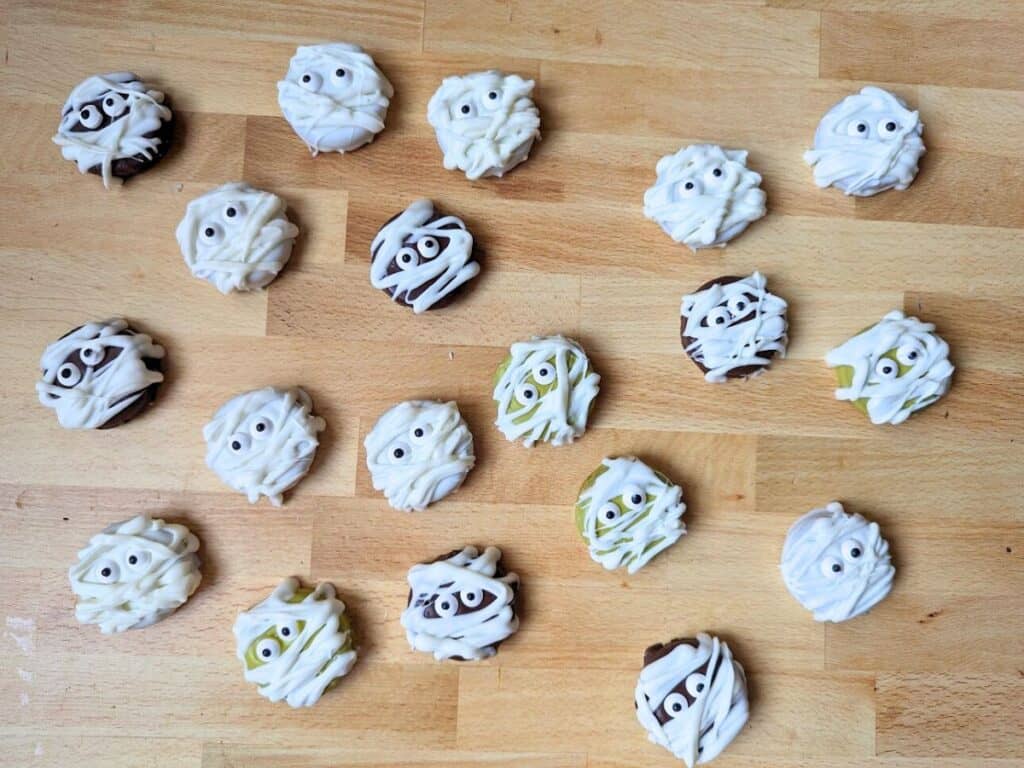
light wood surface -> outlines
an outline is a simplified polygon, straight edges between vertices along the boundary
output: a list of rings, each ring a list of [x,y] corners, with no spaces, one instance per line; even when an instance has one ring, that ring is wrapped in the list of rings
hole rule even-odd
[[[4,49],[0,129],[0,382],[0,597],[4,622],[0,663],[0,764],[15,766],[333,767],[338,765],[576,768],[678,765],[636,723],[631,696],[645,645],[707,628],[725,636],[749,671],[751,724],[715,764],[761,768],[1002,768],[1024,765],[1024,434],[1024,3],[1007,0],[721,0],[717,2],[570,3],[385,0],[378,2],[7,2],[0,5]],[[186,608],[152,628],[111,638],[76,624],[65,570],[92,533],[142,510],[188,523],[202,538],[204,581]],[[310,711],[269,704],[244,682],[230,630],[235,616],[289,574],[333,581],[350,607],[363,645],[354,673]],[[62,430],[32,388],[42,348],[76,323],[123,313],[168,347],[169,379],[154,410],[131,424],[105,433]],[[411,652],[398,622],[409,565],[465,543],[498,544],[523,581],[523,629],[488,663],[456,665]],[[249,505],[204,467],[201,428],[218,405],[237,392],[267,384],[306,386],[329,425],[314,470],[280,509]],[[89,73],[134,69],[169,92],[181,123],[174,151],[156,169],[111,192],[76,171],[50,142],[66,92]],[[785,592],[776,567],[785,530],[795,517],[834,498],[879,521],[892,544],[898,575],[892,595],[868,616],[840,626],[820,626]],[[224,297],[187,273],[172,233],[189,198],[237,178],[285,195],[303,234],[289,266],[265,294]],[[851,406],[834,401],[824,351],[896,307],[938,323],[958,370],[945,400],[897,428],[873,428]],[[921,109],[928,152],[914,186],[863,201],[816,189],[801,156],[826,108],[869,81],[884,84]],[[278,112],[275,86],[297,44],[328,39],[356,41],[369,50],[397,88],[384,134],[356,154],[311,158]],[[631,453],[657,464],[685,486],[689,535],[634,577],[607,573],[587,558],[570,513],[579,483],[604,455]],[[643,217],[640,204],[658,157],[696,140],[746,148],[767,189],[769,214],[725,250],[693,256]],[[504,179],[473,183],[444,169],[424,108],[443,75],[495,66],[536,78],[543,135],[529,162]],[[604,380],[590,431],[573,447],[523,449],[494,429],[489,377],[513,340],[558,331],[581,339]],[[708,386],[678,346],[678,298],[709,278],[760,268],[791,305],[791,354],[758,381]],[[385,407],[411,397],[457,398],[477,440],[478,465],[459,494],[422,514],[398,514],[370,486],[361,440]],[[368,285],[368,245],[379,224],[420,195],[464,216],[486,251],[484,272],[456,307],[416,317]]]

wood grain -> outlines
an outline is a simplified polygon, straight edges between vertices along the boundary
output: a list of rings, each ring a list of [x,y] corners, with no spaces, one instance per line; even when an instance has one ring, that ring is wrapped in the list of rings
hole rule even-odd
[[[24,767],[363,768],[617,768],[680,765],[647,741],[633,714],[632,690],[645,645],[706,628],[727,637],[751,678],[752,721],[715,765],[757,768],[1006,768],[1024,766],[1024,350],[1024,5],[1014,0],[739,0],[567,3],[510,0],[65,2],[12,0],[0,4],[4,62],[0,83],[0,325],[0,422],[4,437],[0,477],[0,734],[4,765]],[[142,511],[189,524],[203,539],[204,584],[181,612],[147,630],[110,638],[76,624],[65,571],[87,539],[106,524]],[[289,574],[336,583],[361,639],[361,660],[340,687],[307,712],[268,704],[243,681],[230,634],[234,616]],[[39,355],[48,342],[82,320],[124,313],[168,347],[169,379],[153,412],[118,430],[85,434],[60,429],[33,394]],[[523,580],[523,626],[493,661],[445,665],[409,650],[399,622],[408,565],[467,542],[498,544]],[[204,467],[201,426],[236,392],[266,384],[306,386],[329,425],[314,470],[280,509],[248,505]],[[66,92],[89,73],[132,68],[168,91],[180,119],[175,149],[156,169],[109,193],[62,160],[50,140]],[[819,626],[783,589],[776,564],[787,527],[797,515],[834,498],[881,523],[899,569],[893,594],[867,617],[839,625]],[[898,429],[876,429],[834,398],[824,352],[893,307],[936,321],[958,368],[952,393]],[[238,178],[282,194],[302,232],[290,265],[264,294],[224,297],[187,273],[172,234],[188,199]],[[866,82],[881,82],[921,110],[929,152],[911,189],[859,201],[816,189],[800,157],[825,109]],[[363,151],[312,159],[278,113],[275,85],[296,45],[328,38],[362,43],[397,86],[385,133]],[[587,558],[570,516],[579,483],[605,455],[631,453],[660,466],[685,487],[689,535],[635,576],[605,573]],[[472,183],[443,169],[424,107],[444,75],[496,66],[535,78],[544,136],[528,163],[503,179]],[[528,450],[505,441],[492,425],[489,378],[511,342],[538,332],[579,337],[604,379],[590,431],[572,448]],[[769,196],[769,214],[725,250],[694,256],[667,239],[640,211],[658,157],[694,140],[746,148]],[[710,278],[759,269],[791,304],[791,353],[766,376],[744,384],[707,386],[678,348],[678,298]],[[475,436],[479,464],[454,498],[417,516],[395,513],[372,488],[360,446],[378,415],[399,399],[456,398]],[[485,252],[483,274],[453,308],[415,318],[367,283],[369,241],[384,220],[419,195],[465,217]]]

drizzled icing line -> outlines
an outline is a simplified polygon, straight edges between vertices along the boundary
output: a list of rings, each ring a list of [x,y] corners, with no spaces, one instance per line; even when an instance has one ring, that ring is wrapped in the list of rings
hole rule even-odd
[[[400,618],[410,645],[415,650],[432,653],[437,660],[451,659],[476,660],[487,658],[496,654],[496,645],[517,631],[519,622],[514,610],[514,601],[520,578],[512,572],[496,578],[501,552],[497,547],[487,547],[481,555],[475,547],[468,546],[448,557],[431,563],[414,565],[409,571],[410,601]]]
[[[599,391],[600,376],[589,369],[589,361],[581,346],[576,342],[561,336],[550,336],[512,344],[507,366],[496,383],[492,398],[497,402],[497,418],[495,423],[509,441],[523,440],[525,447],[531,447],[538,441],[546,441],[557,447],[569,443],[584,434],[591,406]]]
[[[170,615],[188,600],[201,582],[198,538],[182,525],[170,524],[143,514],[123,522],[114,524],[91,538],[88,546],[79,551],[77,563],[70,567],[68,574],[72,590],[78,599],[75,610],[76,619],[82,624],[96,624],[104,634],[146,627]]]
[[[629,574],[635,573],[659,553],[673,544],[687,531],[681,519],[687,506],[682,502],[682,489],[677,485],[668,482],[645,463],[633,457],[605,458],[601,463],[604,469],[580,495],[577,504],[583,511],[583,534],[588,543],[590,557],[609,571],[626,564]]]
[[[341,618],[345,610],[345,604],[337,599],[334,587],[328,582],[321,583],[309,594],[294,602],[301,585],[293,576],[283,581],[267,599],[238,615],[234,628],[238,657],[243,663],[246,681],[257,684],[259,693],[274,703],[283,700],[295,708],[313,706],[335,679],[348,674],[357,658],[350,634],[342,624]],[[248,657],[254,643],[256,666]]]
[[[404,301],[418,314],[428,309],[480,273],[480,266],[473,258],[473,238],[462,220],[454,216],[443,216],[435,219],[435,208],[429,199],[416,201],[379,231],[371,244],[371,284],[379,289],[391,292],[393,301]],[[389,275],[389,268],[394,264],[400,268]]]
[[[238,291],[258,290],[273,280],[288,261],[298,229],[286,216],[286,205],[280,197],[240,182],[225,184],[193,200],[188,204],[185,216],[177,227],[176,236],[183,256],[193,275],[209,281],[223,294]]]
[[[847,514],[839,502],[831,502],[826,507],[808,512],[792,525],[786,537],[780,567],[787,589],[806,609],[812,611],[816,621],[843,622],[867,612],[888,595],[896,571],[891,563],[888,542],[882,537],[877,523],[870,523],[858,514]]]
[[[455,402],[407,401],[394,406],[382,415],[364,441],[368,466],[375,490],[383,491],[392,507],[404,511],[421,511],[458,488],[474,465],[473,438]]]
[[[729,283],[717,283],[682,299],[683,337],[693,339],[685,351],[706,369],[705,378],[708,382],[718,383],[726,381],[730,371],[749,366],[768,366],[772,360],[765,354],[770,352],[784,358],[787,344],[786,301],[766,291],[766,278],[756,271],[748,277]]]

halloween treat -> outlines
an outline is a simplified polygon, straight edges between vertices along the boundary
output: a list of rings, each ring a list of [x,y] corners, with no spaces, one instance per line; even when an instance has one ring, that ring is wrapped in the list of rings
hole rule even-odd
[[[760,189],[761,176],[746,167],[747,151],[725,150],[715,145],[691,145],[680,150],[675,154],[662,157],[656,166],[657,178],[655,184],[646,191],[644,197],[644,215],[657,223],[675,241],[686,245],[695,251],[701,248],[722,246],[745,230],[749,224],[766,215],[766,194]]]
[[[41,404],[55,410],[60,424],[67,428],[113,428],[139,415],[154,399],[163,379],[162,367],[165,350],[148,335],[134,331],[124,319],[116,318],[103,322],[91,322],[72,330],[46,348],[40,362],[42,377],[36,386]]]
[[[371,248],[371,285],[384,291],[394,300],[412,308],[415,313],[445,306],[453,298],[456,291],[480,272],[480,266],[475,259],[474,240],[462,220],[454,216],[437,214],[431,200],[421,199],[387,222],[374,238]]]
[[[393,89],[390,83],[369,55],[356,45],[345,43],[329,43],[309,46],[300,46],[291,60],[285,79],[278,83],[279,105],[286,120],[315,156],[320,152],[349,152],[369,143],[382,130]]]
[[[588,417],[599,390],[600,376],[591,369],[588,358],[578,343],[560,336],[550,336],[513,344],[509,355],[496,372],[493,398],[497,403],[497,419],[495,423],[509,441],[521,440],[527,448],[539,441],[558,446],[570,443],[585,432]]]
[[[610,571],[625,565],[629,574],[635,573],[659,553],[676,542],[687,531],[681,519],[686,507],[682,500],[682,489],[635,457],[605,458],[601,464],[587,479],[581,488],[575,510],[576,527],[587,544],[592,559]]]
[[[430,100],[428,107],[428,120],[435,129],[438,142],[444,155],[444,167],[449,170],[462,170],[471,181],[490,176],[500,176],[527,159],[534,140],[539,139],[540,113],[531,98],[534,81],[492,70],[446,78]]]
[[[257,502],[261,495],[267,497],[274,506],[281,506],[284,492],[296,485],[308,472],[319,444],[317,433],[326,427],[325,420],[312,414],[312,402],[308,394],[298,386],[284,390],[268,387],[236,396],[223,405],[202,431],[207,444],[206,464],[229,486],[245,494],[251,504]]]
[[[142,514],[124,522],[113,524],[92,538],[87,547],[78,552],[78,562],[68,570],[71,587],[78,600],[75,611],[76,618],[83,624],[96,624],[104,634],[146,627],[168,616],[184,604],[197,588],[201,581],[198,538],[183,525],[169,524]]]
[[[475,547],[469,546],[456,550],[433,561],[412,566],[408,575],[410,590],[408,604],[400,618],[412,649],[432,653],[437,660],[452,659],[464,661],[484,659],[494,655],[500,643],[517,631],[519,624],[515,604],[519,581],[517,574],[505,572],[501,564],[501,551],[495,547],[487,547],[481,555]]]
[[[685,762],[688,768],[711,761],[721,753],[743,728],[748,718],[748,703],[744,670],[740,663],[734,660],[727,644],[715,637],[700,632],[695,639],[679,639],[649,647],[644,654],[644,666],[640,674],[635,693],[636,715],[648,733],[649,739]]]
[[[787,590],[807,609],[812,611],[817,621],[842,622],[867,612],[887,596],[891,588],[895,570],[891,564],[888,543],[881,535],[877,523],[870,523],[858,514],[847,514],[840,503],[831,502],[825,508],[812,510],[794,523],[787,534],[780,567]]]
[[[766,291],[766,279],[758,271],[747,277],[730,276],[718,278],[702,285],[695,293],[683,297],[681,308],[681,338],[684,351],[704,373],[706,381],[719,383],[731,378],[744,378],[762,373],[770,364],[773,356],[784,357],[787,343],[786,301]]]
[[[162,92],[152,89],[132,73],[119,72],[89,77],[74,88],[64,105],[58,131],[51,140],[61,148],[63,157],[76,163],[80,172],[100,175],[105,187],[146,170],[162,158],[168,151],[173,129],[173,117]]]
[[[349,673],[357,658],[353,635],[343,602],[337,599],[334,587],[325,581],[312,590],[301,586],[299,580],[293,577],[284,580],[265,600],[238,615],[234,628],[238,658],[242,661],[246,680],[257,685],[259,693],[274,703],[283,700],[295,708],[312,706],[342,677]]]
[[[839,386],[835,393],[836,399],[850,401],[870,418],[873,424],[901,424],[913,413],[934,403],[948,391],[954,368],[948,359],[948,344],[934,332],[935,326],[894,310],[885,315],[882,320],[828,353],[825,359],[829,366],[835,368]]]
[[[222,293],[258,290],[270,283],[289,260],[293,244],[299,230],[286,216],[286,205],[281,198],[240,182],[226,184],[191,201],[176,231],[177,240],[186,263],[194,276],[208,281]]]
[[[407,401],[393,407],[383,414],[365,440],[367,463],[375,490],[382,490],[393,508],[405,511],[420,511],[456,490],[474,465],[473,438],[455,402]]]
[[[815,184],[822,189],[833,185],[848,195],[871,196],[889,189],[905,190],[913,181],[918,171],[918,162],[926,150],[922,139],[923,126],[916,111],[911,111],[902,100],[885,90],[870,86],[840,101],[824,116],[815,133],[814,148],[804,154],[805,161],[813,168]]]

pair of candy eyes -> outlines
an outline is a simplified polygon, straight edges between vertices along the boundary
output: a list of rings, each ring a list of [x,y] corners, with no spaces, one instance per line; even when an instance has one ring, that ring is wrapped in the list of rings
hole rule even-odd
[[[218,244],[223,240],[225,231],[222,225],[216,221],[205,221],[201,227],[200,232],[200,239],[202,243],[210,245]],[[246,212],[245,204],[238,202],[230,202],[223,206],[220,213],[221,220],[226,224],[233,225],[242,221]]]
[[[921,348],[914,344],[904,344],[897,349],[895,361],[887,357],[882,358],[875,364],[875,373],[881,380],[891,380],[899,377],[899,364],[906,366],[912,366],[920,360],[923,354]]]
[[[888,118],[882,118],[876,125],[875,130],[879,138],[884,139],[891,138],[897,134],[900,128],[899,124],[893,120]],[[860,120],[855,120],[847,124],[846,129],[847,135],[852,137],[867,138],[872,137],[870,125],[866,121]]]
[[[280,655],[282,648],[281,643],[277,638],[271,637],[266,637],[258,642],[256,650],[256,656],[262,662],[268,662],[276,658]],[[277,625],[276,630],[277,635],[290,643],[298,634],[298,628],[295,622],[284,623]]]
[[[453,111],[453,118],[458,119],[471,118],[476,117],[479,113],[476,102],[471,96],[458,101]],[[487,92],[481,101],[484,108],[491,111],[497,108],[501,103],[501,93],[497,90],[492,89]]]
[[[706,189],[713,189],[719,185],[725,174],[721,167],[715,167],[706,171],[703,176],[703,180],[696,178],[691,178],[681,181],[676,184],[676,189],[677,195],[681,198],[691,198],[703,195]]]
[[[532,405],[540,398],[539,388],[529,381],[525,381],[516,387],[514,395],[517,401],[523,405]],[[553,364],[546,362],[533,367],[530,374],[537,385],[546,386],[554,382],[556,377],[556,370]]]
[[[688,709],[689,705],[687,698],[681,692],[674,692],[667,696],[662,705],[665,712],[670,718],[678,717]],[[686,678],[685,688],[690,697],[695,699],[705,690],[707,683],[705,674],[693,673]]]
[[[73,387],[80,383],[83,377],[84,373],[79,366],[71,362],[64,362],[57,371],[57,380],[60,385],[67,387]],[[79,356],[83,363],[90,367],[94,366],[101,362],[105,355],[105,350],[100,344],[89,344],[79,348]]]
[[[431,260],[437,257],[441,251],[441,247],[439,242],[435,237],[427,236],[417,241],[415,249],[408,246],[402,248],[396,256],[396,261],[399,267],[403,270],[407,270],[419,265],[421,256],[424,260]]]
[[[433,606],[435,611],[440,618],[448,618],[456,615],[460,602],[468,608],[475,608],[481,605],[484,596],[482,591],[478,590],[463,590],[458,593],[458,600],[454,599],[454,595],[444,596],[439,596],[435,598]]]
[[[753,303],[745,297],[741,295],[730,298],[724,306],[717,306],[708,312],[705,324],[709,327],[724,327],[736,320],[740,319],[746,315]]]
[[[422,445],[427,443],[430,439],[433,433],[433,427],[429,424],[419,424],[410,429],[408,435],[408,441],[414,445]],[[388,456],[392,463],[397,464],[405,462],[411,455],[411,450],[409,444],[403,441],[399,441],[391,445],[388,451]]]
[[[647,496],[643,489],[636,485],[628,485],[622,489],[621,498],[624,506],[631,511],[641,510],[646,506]],[[598,517],[603,522],[613,522],[621,516],[622,510],[616,502],[608,501],[599,508]]]
[[[122,565],[111,559],[104,559],[97,563],[93,571],[93,579],[97,582],[104,584],[111,584],[117,582],[121,577]],[[147,567],[152,559],[150,553],[145,550],[129,550],[124,557],[124,569],[128,572],[138,572]]]
[[[128,106],[127,100],[120,93],[108,93],[101,102],[101,109],[93,105],[86,105],[77,112],[77,120],[84,127],[88,129],[96,129],[103,123],[104,115],[114,120],[124,114]]]
[[[244,432],[239,432],[232,435],[228,442],[228,446],[232,453],[241,454],[249,449],[253,439],[258,440],[262,440],[267,438],[273,434],[274,430],[274,423],[264,416],[253,423],[250,427],[248,433]]]
[[[860,559],[864,553],[864,549],[860,542],[854,539],[847,539],[841,546],[841,551],[843,559],[848,563],[854,563]],[[844,572],[844,567],[843,562],[834,557],[825,557],[821,562],[820,566],[822,574],[828,579],[837,578]]]
[[[315,71],[305,71],[299,78],[299,85],[306,90],[312,92],[318,92],[323,85],[323,77]],[[335,85],[348,85],[352,79],[351,72],[344,68],[338,67],[329,76],[330,81]]]

